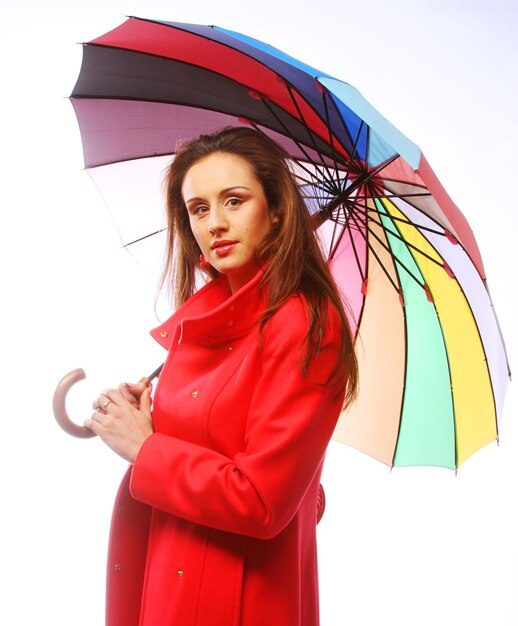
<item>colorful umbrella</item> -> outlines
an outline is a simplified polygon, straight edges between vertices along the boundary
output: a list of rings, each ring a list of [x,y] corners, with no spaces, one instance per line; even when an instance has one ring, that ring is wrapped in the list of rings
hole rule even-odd
[[[251,124],[283,145],[293,160],[293,167],[350,314],[360,366],[360,394],[354,405],[342,416],[334,436],[391,466],[432,465],[456,468],[479,448],[498,438],[498,428],[509,372],[504,345],[487,289],[483,265],[477,244],[466,219],[448,196],[418,147],[385,120],[353,87],[292,58],[278,50],[246,36],[219,28],[130,18],[114,30],[84,45],[83,65],[71,98],[80,126],[86,168],[93,172],[118,163],[174,154],[178,140],[231,125]],[[159,229],[151,227],[140,235],[145,236]]]

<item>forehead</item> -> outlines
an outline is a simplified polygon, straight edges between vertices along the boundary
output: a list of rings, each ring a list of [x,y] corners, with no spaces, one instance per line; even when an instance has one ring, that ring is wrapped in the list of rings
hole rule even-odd
[[[217,152],[206,156],[194,163],[186,172],[182,186],[182,194],[185,198],[187,192],[191,193],[195,190],[213,190],[218,188],[222,189],[237,186],[261,186],[254,173],[251,165],[246,159],[238,155],[224,152]]]

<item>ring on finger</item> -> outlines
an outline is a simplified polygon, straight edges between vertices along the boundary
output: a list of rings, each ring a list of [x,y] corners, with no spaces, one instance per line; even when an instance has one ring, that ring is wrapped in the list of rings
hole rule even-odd
[[[110,403],[112,403],[112,401],[111,400],[107,400],[102,406],[102,410],[105,411],[106,411],[107,408]]]

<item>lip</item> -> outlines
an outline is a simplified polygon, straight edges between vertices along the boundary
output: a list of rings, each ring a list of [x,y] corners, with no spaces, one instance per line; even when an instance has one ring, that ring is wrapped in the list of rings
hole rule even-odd
[[[237,241],[233,240],[217,240],[212,244],[211,249],[214,250],[218,248],[223,247],[229,246],[237,243]]]
[[[218,240],[212,244],[211,248],[217,257],[222,257],[227,256],[233,249],[238,242],[233,240]]]

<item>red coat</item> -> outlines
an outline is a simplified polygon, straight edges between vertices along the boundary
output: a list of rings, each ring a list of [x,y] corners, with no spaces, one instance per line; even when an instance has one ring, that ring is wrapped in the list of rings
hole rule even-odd
[[[121,485],[113,514],[108,563],[107,626],[315,626],[319,623],[316,547],[316,511],[323,458],[341,408],[343,396],[318,384],[326,379],[336,362],[340,341],[339,317],[331,306],[327,333],[306,379],[300,374],[301,342],[307,331],[307,318],[301,297],[293,296],[278,311],[265,329],[262,352],[259,344],[257,319],[264,310],[258,276],[232,296],[224,276],[205,286],[152,335],[170,351],[155,391],[153,414],[155,432],[146,441]]]

